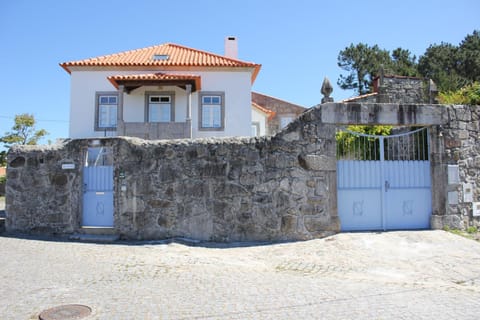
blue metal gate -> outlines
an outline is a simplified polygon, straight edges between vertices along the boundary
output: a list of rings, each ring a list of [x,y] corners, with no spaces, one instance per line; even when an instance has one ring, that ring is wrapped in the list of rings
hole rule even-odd
[[[375,136],[346,131],[341,132],[341,138],[337,143],[337,183],[338,211],[342,230],[346,231],[365,230],[426,229],[430,227],[431,205],[431,185],[427,127],[418,130],[392,136]]]
[[[83,170],[83,180],[84,186],[82,226],[107,227],[113,227],[113,160],[111,148],[100,147],[98,148],[88,148],[86,155],[85,164]]]

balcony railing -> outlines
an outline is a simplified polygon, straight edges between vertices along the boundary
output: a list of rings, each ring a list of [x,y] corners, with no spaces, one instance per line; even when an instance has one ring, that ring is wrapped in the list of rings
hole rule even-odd
[[[120,124],[118,135],[128,136],[151,140],[162,139],[176,139],[191,138],[191,122],[124,122],[122,127]]]

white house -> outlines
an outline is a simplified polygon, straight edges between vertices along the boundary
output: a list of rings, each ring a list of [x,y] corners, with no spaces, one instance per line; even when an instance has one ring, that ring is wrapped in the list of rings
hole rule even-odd
[[[237,38],[228,36],[225,40],[225,56],[218,55],[170,43],[77,61],[71,61],[60,64],[71,76],[70,138],[79,138],[114,136],[134,136],[147,139],[162,139],[260,135],[265,134],[265,124],[269,114],[252,106],[251,87],[260,70],[261,65],[237,59]]]

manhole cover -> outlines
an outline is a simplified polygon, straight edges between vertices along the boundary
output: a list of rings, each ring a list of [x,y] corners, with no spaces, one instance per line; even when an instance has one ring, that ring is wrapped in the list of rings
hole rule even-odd
[[[73,305],[65,305],[56,307],[43,311],[39,316],[39,320],[68,320],[81,319],[91,314],[92,309],[87,306],[71,304]]]

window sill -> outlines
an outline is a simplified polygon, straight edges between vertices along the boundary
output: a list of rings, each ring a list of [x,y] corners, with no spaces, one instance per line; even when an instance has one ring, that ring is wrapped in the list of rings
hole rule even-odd
[[[223,127],[217,128],[209,128],[201,127],[203,128],[198,128],[198,131],[224,131],[224,128]]]

